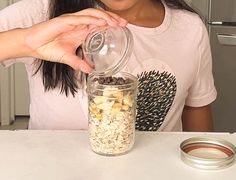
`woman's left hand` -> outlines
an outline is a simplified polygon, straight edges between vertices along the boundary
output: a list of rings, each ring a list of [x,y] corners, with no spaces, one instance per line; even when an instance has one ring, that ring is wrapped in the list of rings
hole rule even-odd
[[[28,55],[49,61],[62,63],[66,64],[70,66],[76,70],[80,70],[84,72],[90,72],[92,69],[86,62],[78,57],[75,53],[76,49],[83,43],[86,37],[91,30],[95,26],[126,26],[127,22],[123,19],[115,15],[102,10],[94,9],[85,9],[87,10],[80,11],[76,13],[63,15],[53,19],[41,23],[33,26],[25,30],[25,45],[28,51],[27,54]]]

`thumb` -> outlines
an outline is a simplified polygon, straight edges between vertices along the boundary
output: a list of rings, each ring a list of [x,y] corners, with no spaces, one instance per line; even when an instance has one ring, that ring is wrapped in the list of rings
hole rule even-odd
[[[80,70],[85,73],[89,73],[93,70],[92,67],[90,67],[88,63],[77,56],[72,54],[73,55],[69,55],[66,57],[65,58],[62,63],[64,63],[70,66],[74,69],[76,70]]]

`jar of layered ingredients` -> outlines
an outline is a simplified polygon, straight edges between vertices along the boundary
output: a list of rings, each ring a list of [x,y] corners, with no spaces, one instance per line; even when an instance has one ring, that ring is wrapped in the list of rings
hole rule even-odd
[[[135,124],[136,108],[136,96],[137,82],[135,77],[129,74],[125,73],[120,74],[115,76],[107,77],[90,76],[89,80],[88,90],[89,100],[89,136],[92,149],[99,154],[112,155],[122,154],[130,150],[134,143]]]
[[[110,156],[118,155],[126,153],[133,147],[135,140],[135,130],[136,108],[137,86],[137,78],[131,74],[121,71],[125,66],[132,51],[133,41],[130,31],[126,28],[115,28],[107,27],[105,28],[100,28],[91,33],[86,40],[83,48],[89,62],[95,68],[94,72],[90,74],[87,81],[87,85],[89,116],[89,138],[91,147],[93,151],[99,154]]]

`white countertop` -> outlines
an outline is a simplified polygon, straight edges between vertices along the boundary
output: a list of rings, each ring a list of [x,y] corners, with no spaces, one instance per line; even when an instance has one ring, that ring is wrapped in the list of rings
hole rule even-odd
[[[181,161],[180,156],[179,144],[184,140],[191,137],[200,136],[207,136],[218,137],[227,140],[236,145],[236,134],[216,133],[168,133],[146,132],[137,132],[135,146],[129,153],[121,156],[109,157],[98,155],[91,151],[89,145],[87,132],[83,131],[27,131],[0,131],[0,180],[152,180],[215,180],[236,180],[236,164],[223,170],[201,170],[190,167]]]

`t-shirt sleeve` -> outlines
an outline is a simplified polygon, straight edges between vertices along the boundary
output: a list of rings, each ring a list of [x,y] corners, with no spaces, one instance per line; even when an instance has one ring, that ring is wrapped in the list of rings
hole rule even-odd
[[[33,25],[46,20],[49,16],[49,1],[47,0],[23,0],[18,2],[17,2],[7,7],[0,11],[0,32],[6,31],[12,29],[29,27]],[[16,62],[21,62],[28,63],[29,58],[17,58],[13,59],[10,59],[0,63],[4,66],[8,66]]]
[[[185,105],[193,107],[198,107],[205,106],[211,103],[216,99],[217,93],[214,85],[214,81],[212,71],[212,58],[210,44],[208,34],[205,25],[204,25],[201,20],[201,31],[200,29],[201,36],[198,47],[199,53],[199,65],[197,74],[195,79],[189,90],[189,92]]]

